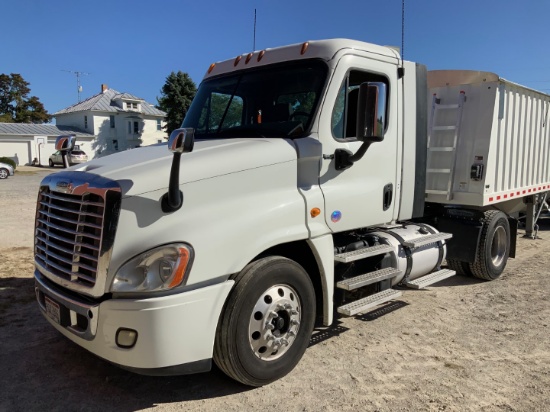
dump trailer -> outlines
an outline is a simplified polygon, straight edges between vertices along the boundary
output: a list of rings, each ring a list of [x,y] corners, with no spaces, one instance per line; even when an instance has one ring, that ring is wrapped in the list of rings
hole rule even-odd
[[[167,143],[110,155],[45,177],[39,188],[35,232],[36,298],[47,320],[62,334],[103,359],[139,374],[166,375],[209,371],[213,360],[229,377],[251,386],[265,385],[289,373],[303,356],[315,325],[331,326],[335,316],[354,316],[461,272],[489,280],[500,276],[515,248],[517,213],[528,209],[524,201],[548,189],[546,112],[550,98],[501,80],[494,74],[475,72],[428,72],[424,65],[402,60],[395,49],[357,41],[336,39],[308,42],[248,53],[210,65],[180,129],[173,131]],[[66,155],[74,145],[74,136],[60,136],[55,146]]]
[[[439,70],[428,72],[429,106],[426,183],[426,201],[448,207],[446,219],[441,226],[455,233],[455,241],[449,244],[447,259],[448,265],[461,273],[479,272],[480,265],[503,262],[509,239],[512,243],[510,250],[513,256],[515,248],[515,219],[509,219],[510,233],[504,223],[503,213],[510,217],[523,213],[525,217],[526,237],[534,237],[536,221],[550,188],[550,136],[548,128],[548,112],[550,96],[505,80],[493,73],[461,70]],[[475,234],[484,221],[492,228],[486,236],[495,236],[490,254],[492,262],[482,262],[484,243],[477,240]],[[458,225],[467,230],[457,230],[447,225],[472,218],[472,226]],[[502,224],[492,227],[490,223],[500,218]],[[491,271],[485,274],[477,273],[484,279]]]

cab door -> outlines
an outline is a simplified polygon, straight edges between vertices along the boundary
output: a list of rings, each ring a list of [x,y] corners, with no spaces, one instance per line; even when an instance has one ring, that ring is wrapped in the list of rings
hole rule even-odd
[[[358,228],[384,224],[392,221],[396,202],[398,166],[399,162],[397,86],[397,61],[383,61],[350,55],[341,58],[336,68],[329,87],[320,120],[319,137],[323,147],[323,155],[320,177],[320,184],[325,200],[325,220],[331,231],[337,232]],[[383,82],[386,86],[386,123],[383,141],[372,143],[362,158],[346,169],[338,170],[335,155],[336,149],[344,149],[356,154],[362,143],[356,139],[357,105],[360,84],[369,82]]]

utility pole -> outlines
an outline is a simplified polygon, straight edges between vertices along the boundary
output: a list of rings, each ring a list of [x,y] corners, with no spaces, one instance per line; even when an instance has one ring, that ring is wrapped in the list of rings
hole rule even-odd
[[[67,70],[61,70],[63,71],[71,73],[75,75],[77,80],[77,88],[78,100],[79,104],[81,101],[81,97],[82,87],[80,83],[80,77],[83,75],[88,75],[90,74],[86,72]]]

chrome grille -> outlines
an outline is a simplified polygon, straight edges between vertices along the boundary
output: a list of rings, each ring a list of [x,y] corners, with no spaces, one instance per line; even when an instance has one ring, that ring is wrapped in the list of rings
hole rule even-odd
[[[104,208],[104,201],[96,195],[89,194],[78,196],[60,193],[52,193],[46,190],[39,194],[36,234],[36,259],[42,261],[45,268],[63,278],[90,286],[95,285],[97,274],[97,266],[101,244]]]
[[[92,174],[81,172],[62,172],[46,177],[41,185],[38,197],[35,230],[35,262],[38,269],[46,276],[60,285],[93,296],[100,296],[104,291],[106,272],[120,207],[120,188],[116,182]]]

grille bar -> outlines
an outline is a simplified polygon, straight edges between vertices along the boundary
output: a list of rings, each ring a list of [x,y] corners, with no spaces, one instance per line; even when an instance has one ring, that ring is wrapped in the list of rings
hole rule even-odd
[[[42,228],[37,228],[37,231],[43,235],[37,235],[40,239],[42,241],[46,243],[48,242],[47,239],[50,238],[67,243],[70,243],[67,238],[57,235],[51,232],[49,232]],[[84,247],[92,250],[95,252],[99,252],[99,247],[92,244],[83,243],[79,242],[73,242],[79,248]]]
[[[46,198],[49,198],[62,201],[63,202],[69,202],[88,205],[89,206],[104,207],[104,204],[99,202],[91,202],[79,200],[79,199],[60,196],[50,193],[43,193],[42,196]]]
[[[54,248],[64,253],[71,254],[80,258],[82,258],[95,261],[97,263],[98,259],[92,255],[80,252],[66,248],[63,247],[46,239],[41,238],[42,242],[47,246],[47,248],[43,248],[44,252],[46,252],[47,254],[48,248]]]
[[[60,226],[39,218],[37,221],[43,224],[45,227],[62,231],[70,234],[75,236],[79,236],[86,237],[96,240],[101,240],[101,237],[89,233],[81,232],[80,232],[66,228],[62,226]]]
[[[86,221],[81,221],[69,219],[56,214],[51,213],[43,211],[39,211],[39,213],[47,217],[62,221],[68,223],[73,224],[76,226],[86,226],[91,227],[95,229],[101,229],[103,228],[99,225],[85,222]],[[78,214],[78,212],[72,211],[71,212],[71,213]]]
[[[71,213],[98,218],[102,218],[104,217],[100,214],[88,212],[79,212],[76,210],[59,206],[56,206],[55,209],[59,211]],[[46,202],[40,201],[40,205],[48,208],[51,207],[51,204]]]
[[[80,273],[76,273],[69,270],[68,270],[62,266],[57,264],[54,262],[48,259],[41,256],[37,256],[37,258],[41,260],[47,266],[45,267],[50,267],[62,272],[66,275],[70,277],[75,276],[93,284],[94,282],[95,284],[95,278],[90,276],[85,275]]]

